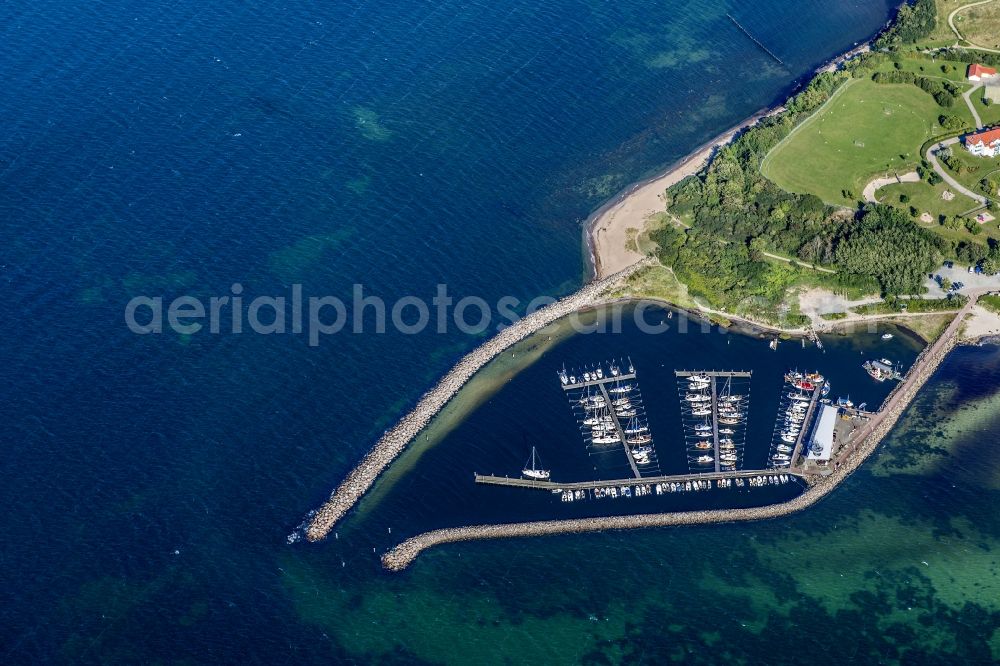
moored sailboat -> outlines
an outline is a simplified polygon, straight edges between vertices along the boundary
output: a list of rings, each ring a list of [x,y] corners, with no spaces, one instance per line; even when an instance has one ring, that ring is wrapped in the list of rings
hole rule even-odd
[[[538,465],[538,458],[536,448],[532,446],[532,454],[530,460],[522,471],[522,474],[529,479],[542,480],[546,480],[550,478],[550,471],[548,470],[540,469]]]

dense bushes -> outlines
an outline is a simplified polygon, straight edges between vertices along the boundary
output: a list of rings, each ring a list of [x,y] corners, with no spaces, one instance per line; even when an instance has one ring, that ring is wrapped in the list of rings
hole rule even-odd
[[[925,274],[939,264],[942,258],[939,237],[916,226],[909,221],[903,212],[893,207],[876,205],[865,209],[860,219],[842,230],[835,242],[835,255],[839,267],[850,274],[869,276],[878,282],[885,294],[917,293],[920,289]]]
[[[979,63],[995,67],[1000,66],[1000,54],[978,51],[968,50],[960,48],[947,48],[937,52],[938,57],[948,60],[952,60],[967,63]]]
[[[961,92],[958,86],[950,82],[918,76],[911,72],[895,70],[886,72],[877,72],[872,75],[872,81],[879,84],[910,83],[915,85],[933,96],[935,100],[940,106],[948,108],[954,106],[955,99]]]
[[[931,34],[936,26],[937,14],[935,0],[917,0],[912,5],[908,4],[901,6],[895,20],[889,29],[876,40],[876,46],[880,48],[890,48],[904,44],[911,44]]]

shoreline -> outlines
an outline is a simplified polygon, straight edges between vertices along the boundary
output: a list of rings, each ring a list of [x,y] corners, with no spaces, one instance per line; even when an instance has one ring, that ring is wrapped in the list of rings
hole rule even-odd
[[[761,120],[785,111],[784,105],[763,108],[734,126],[701,144],[690,153],[673,163],[660,173],[631,184],[589,215],[584,224],[585,244],[587,248],[588,274],[591,280],[601,279],[620,270],[624,267],[642,259],[644,255],[626,249],[626,229],[637,228],[641,233],[649,216],[658,212],[665,212],[664,192],[668,187],[700,172],[710,164],[717,151],[728,145],[741,133]],[[650,206],[657,206],[657,200],[660,207],[649,211]]]
[[[587,249],[587,273],[590,280],[600,279],[614,273],[643,258],[642,253],[627,248],[629,229],[636,229],[637,236],[643,232],[650,215],[665,211],[664,195],[667,188],[689,177],[700,173],[710,165],[718,151],[729,145],[742,133],[764,119],[784,112],[786,102],[802,84],[822,72],[835,71],[845,62],[871,50],[871,45],[882,31],[873,37],[826,61],[812,72],[798,80],[781,103],[766,107],[698,146],[688,154],[666,167],[663,171],[629,185],[590,214],[584,223],[584,243]],[[891,19],[883,29],[892,24]]]

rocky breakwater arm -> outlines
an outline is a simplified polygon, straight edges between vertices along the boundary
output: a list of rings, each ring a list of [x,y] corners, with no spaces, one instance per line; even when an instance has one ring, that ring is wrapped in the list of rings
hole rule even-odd
[[[809,488],[796,498],[783,503],[753,508],[681,512],[472,526],[434,530],[415,536],[400,543],[382,556],[382,566],[391,571],[400,571],[409,566],[423,550],[442,544],[485,539],[511,538],[639,528],[753,521],[781,517],[807,508],[829,493],[862,464],[894,425],[913,398],[957,342],[962,322],[976,301],[974,295],[939,338],[919,356],[904,378],[886,400],[881,409],[856,435],[852,443],[838,454],[838,467],[828,477],[811,477]]]
[[[317,510],[305,530],[306,537],[311,541],[321,540],[327,536],[333,527],[370,488],[378,476],[479,369],[509,347],[560,318],[587,307],[599,304],[607,291],[640,269],[650,265],[653,259],[645,259],[601,280],[592,282],[573,294],[530,314],[514,323],[461,359],[431,390],[424,394],[415,407],[390,430],[385,433],[357,466],[335,490],[328,501]]]

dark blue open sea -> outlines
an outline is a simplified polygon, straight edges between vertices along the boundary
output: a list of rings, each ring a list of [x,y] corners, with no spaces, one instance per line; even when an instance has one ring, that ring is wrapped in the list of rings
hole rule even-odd
[[[350,297],[353,283],[390,301],[408,294],[429,298],[441,282],[456,296],[528,298],[571,293],[587,275],[580,222],[604,200],[787,93],[820,63],[875,33],[891,13],[892,0],[764,0],[757,3],[596,1],[176,2],[11,0],[0,4],[0,327],[0,443],[0,663],[430,663],[792,662],[989,660],[1000,656],[997,385],[1000,357],[995,348],[961,349],[947,362],[876,460],[815,509],[779,522],[461,545],[431,551],[401,576],[382,573],[373,552],[426,527],[497,516],[530,517],[563,509],[465,494],[474,465],[520,466],[524,431],[512,414],[545,431],[554,459],[581,446],[551,369],[634,352],[668,433],[677,406],[668,371],[678,363],[712,366],[733,346],[764,357],[764,342],[709,334],[677,344],[622,335],[563,339],[517,378],[505,377],[481,397],[484,406],[407,463],[415,474],[387,478],[336,538],[319,545],[285,544],[286,535],[323,499],[379,436],[480,337],[464,334],[338,333],[311,347],[303,334],[131,333],[124,322],[125,305],[134,296],[231,296],[236,282],[247,296],[287,296],[297,283],[305,294]],[[846,391],[873,390],[856,368],[872,339],[832,340],[827,353],[788,349],[787,363],[828,365]],[[785,361],[755,358],[754,398],[765,415]],[[787,64],[780,67],[732,27],[730,11]],[[919,345],[901,331],[896,354],[913,357]]]

